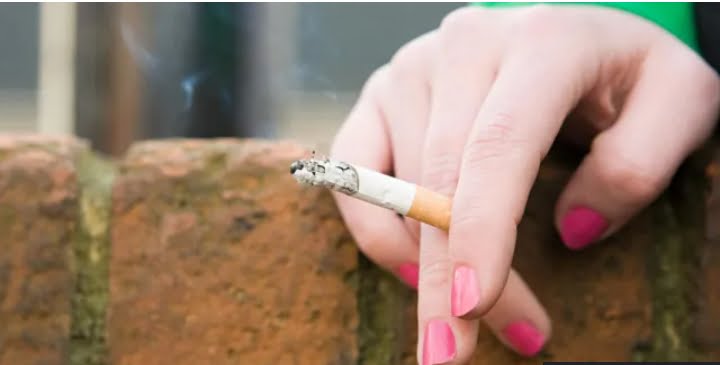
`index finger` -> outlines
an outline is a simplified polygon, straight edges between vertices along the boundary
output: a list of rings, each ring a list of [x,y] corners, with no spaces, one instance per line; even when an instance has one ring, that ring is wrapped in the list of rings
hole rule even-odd
[[[457,189],[454,197],[449,243],[449,255],[454,265],[452,304],[453,316],[465,318],[476,318],[489,310],[498,298],[507,280],[515,245],[517,226],[521,218],[541,161],[551,146],[566,116],[580,98],[584,83],[579,77],[578,64],[563,56],[564,62],[556,57],[543,57],[541,61],[529,62],[533,50],[525,49],[524,53],[515,53],[502,63],[495,82],[478,113],[464,149]]]

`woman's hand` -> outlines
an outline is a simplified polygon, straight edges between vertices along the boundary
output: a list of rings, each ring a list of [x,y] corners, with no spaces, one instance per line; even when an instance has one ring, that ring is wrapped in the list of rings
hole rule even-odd
[[[511,268],[517,228],[540,163],[563,127],[571,140],[590,145],[590,151],[563,192],[555,209],[556,225],[565,244],[576,251],[616,231],[663,190],[681,162],[711,134],[718,111],[720,84],[717,74],[695,53],[660,27],[633,15],[602,7],[561,5],[520,7],[500,9],[465,8],[448,15],[439,28],[409,43],[370,78],[351,114],[336,137],[332,157],[388,173],[453,197],[452,223],[449,234],[342,195],[336,195],[340,210],[364,254],[419,289],[419,357],[423,364],[463,364],[469,359],[475,346],[479,319],[484,320],[501,341],[523,355],[535,355],[551,335],[550,319],[527,286]]]

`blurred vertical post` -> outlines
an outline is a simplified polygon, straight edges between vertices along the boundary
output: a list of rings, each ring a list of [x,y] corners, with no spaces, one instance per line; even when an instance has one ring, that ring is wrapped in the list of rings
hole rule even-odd
[[[242,60],[237,77],[238,96],[237,101],[241,113],[238,117],[239,128],[245,135],[257,137],[270,138],[277,136],[280,122],[283,118],[292,83],[292,75],[295,52],[298,5],[293,3],[262,3],[238,9],[240,18],[245,26],[238,30],[243,34],[237,47],[238,58]]]
[[[76,135],[90,142],[94,148],[104,153],[108,150],[104,144],[107,125],[108,77],[110,51],[112,47],[111,40],[112,16],[110,11],[113,4],[103,3],[78,3],[76,7],[77,19],[77,29],[83,30],[76,32],[76,57],[75,68],[81,72],[75,72],[75,125]]]
[[[245,4],[218,3],[196,3],[196,37],[194,51],[191,56],[195,67],[192,74],[183,80],[183,85],[188,93],[189,123],[184,133],[191,137],[226,137],[237,136],[239,132],[235,124],[236,105],[235,101],[236,89],[236,75],[243,59],[238,59],[235,49],[239,34],[237,30],[241,23],[235,15],[235,8],[248,6]]]
[[[111,19],[111,39],[109,79],[109,85],[107,107],[107,126],[103,140],[104,149],[113,156],[122,155],[136,137],[138,120],[140,113],[140,102],[142,94],[140,86],[140,78],[137,65],[122,38],[123,24],[128,24],[134,28],[142,27],[141,16],[141,4],[135,3],[115,3]]]
[[[76,4],[72,3],[41,3],[40,8],[40,39],[39,76],[37,114],[37,129],[39,133],[54,134],[74,134],[74,101],[75,89],[74,85],[75,75]]]

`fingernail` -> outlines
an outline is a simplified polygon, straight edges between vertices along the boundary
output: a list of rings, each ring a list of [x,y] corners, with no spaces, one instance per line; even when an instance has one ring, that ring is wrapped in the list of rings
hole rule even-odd
[[[456,351],[455,338],[449,325],[445,322],[441,320],[431,320],[426,326],[424,335],[423,350],[423,365],[433,365],[446,363],[454,359]]]
[[[418,264],[410,263],[400,265],[397,269],[396,272],[399,278],[409,286],[417,290],[419,273],[419,269]]]
[[[467,266],[460,266],[455,269],[454,274],[453,283],[451,291],[451,307],[453,316],[460,317],[466,314],[475,308],[480,298],[478,288],[475,272],[473,269]]]
[[[532,325],[524,321],[520,321],[509,324],[504,330],[504,334],[508,342],[521,354],[528,357],[537,355],[543,347],[545,339],[543,334]]]
[[[563,241],[568,248],[576,250],[581,249],[585,247],[600,237],[608,227],[608,222],[601,214],[589,208],[581,207],[572,209],[566,214],[561,223],[560,235]]]

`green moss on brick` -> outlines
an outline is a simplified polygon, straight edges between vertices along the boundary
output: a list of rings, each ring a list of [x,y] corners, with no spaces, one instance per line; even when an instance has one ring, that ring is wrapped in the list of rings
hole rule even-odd
[[[359,275],[358,311],[359,319],[359,332],[358,336],[359,346],[359,365],[370,365],[401,364],[404,360],[405,335],[407,335],[406,310],[412,296],[411,291],[391,275],[377,267],[364,256],[360,254],[358,265]]]
[[[650,361],[671,361],[692,360],[693,355],[689,342],[689,311],[687,293],[688,279],[685,268],[687,262],[685,250],[692,248],[686,247],[688,243],[684,240],[683,233],[677,218],[675,209],[669,197],[663,195],[653,207],[656,220],[655,227],[655,241],[648,265],[650,286],[652,290],[653,330],[652,345],[648,353],[643,356],[643,360]]]
[[[116,171],[112,164],[96,156],[89,151],[78,154],[77,162],[80,193],[79,225],[73,243],[74,270],[76,278],[72,307],[70,365],[102,365],[107,363],[107,351],[105,323],[108,289],[109,228],[110,222],[111,192]]]
[[[691,342],[692,322],[694,315],[699,248],[703,242],[704,222],[704,205],[705,179],[697,159],[681,168],[667,192],[660,197],[652,207],[654,238],[653,250],[650,254],[648,265],[649,281],[652,289],[653,335],[650,348],[642,354],[638,354],[638,359],[646,361],[696,361],[699,355]]]

